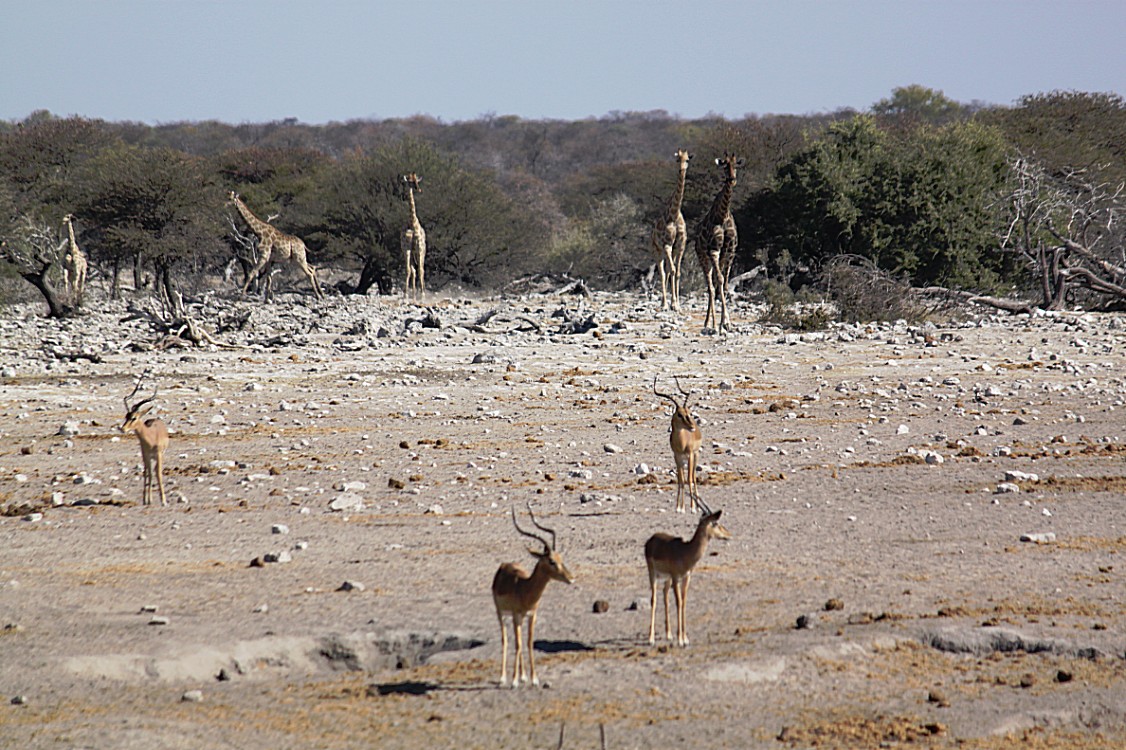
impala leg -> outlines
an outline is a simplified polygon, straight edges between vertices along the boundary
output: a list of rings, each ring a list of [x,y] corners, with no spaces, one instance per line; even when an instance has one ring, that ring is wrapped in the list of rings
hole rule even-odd
[[[671,579],[667,579],[664,584],[663,593],[665,625],[665,634],[666,640],[672,640],[672,635],[670,626],[669,603],[669,593],[670,587],[673,583]]]
[[[690,579],[690,572],[681,580],[677,598],[679,645],[684,646],[688,646],[690,642],[687,631],[686,616],[686,605],[688,586]]]
[[[142,504],[145,505],[149,504],[151,500],[151,471],[152,457],[149,449],[142,447],[143,479]]]
[[[160,496],[162,506],[167,506],[167,503],[163,481],[163,452],[159,450],[155,450],[155,470]]]
[[[657,580],[655,575],[651,571],[650,575],[651,597],[651,614],[648,641],[650,645],[655,645],[655,621],[657,598]]]
[[[515,649],[512,688],[518,687],[525,674],[525,669],[523,650],[522,632],[523,616],[513,613],[513,628],[515,644]]]
[[[503,617],[498,609],[498,619],[500,628],[502,652],[501,656],[500,677],[500,683],[502,687],[507,685],[507,664],[508,642],[508,636]]]
[[[534,634],[536,619],[536,611],[534,610],[529,614],[528,625],[528,633],[527,640],[528,660],[530,671],[531,684],[538,687],[539,681],[535,671],[534,654]]]
[[[677,489],[677,493],[676,512],[681,513],[685,512],[685,507],[683,497],[686,479],[685,474],[685,465],[686,461],[685,457],[679,454],[674,455],[676,467]],[[690,488],[688,493],[692,494]]]
[[[698,498],[697,479],[696,475],[698,459],[698,451],[689,451],[687,459],[687,475],[688,491],[691,504],[691,510],[694,514],[697,510],[697,502]]]

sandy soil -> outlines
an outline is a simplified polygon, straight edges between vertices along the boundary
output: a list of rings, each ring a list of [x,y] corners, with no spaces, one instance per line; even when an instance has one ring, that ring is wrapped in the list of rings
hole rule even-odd
[[[687,746],[773,748],[959,747],[1116,748],[1126,747],[1126,318],[1097,315],[996,319],[977,324],[846,327],[802,336],[746,322],[726,337],[700,336],[701,300],[682,316],[657,313],[654,302],[627,296],[433,299],[434,321],[419,307],[378,299],[280,297],[249,329],[222,337],[246,349],[130,351],[126,343],[154,339],[141,321],[119,324],[120,308],[59,325],[15,309],[0,328],[0,671],[0,748],[555,748],[599,747]],[[690,536],[697,519],[676,512],[666,403],[651,393],[654,375],[697,391],[691,406],[704,423],[701,492],[734,536],[714,543],[694,574],[688,602],[692,646],[648,645],[649,591],[641,547],[656,530]],[[529,502],[557,535],[575,585],[551,584],[543,597],[536,637],[541,688],[499,688],[499,632],[488,585],[501,562],[533,563],[507,514]],[[138,443],[116,431],[133,374],[152,368],[162,414],[174,431],[166,463],[170,506],[142,506]],[[591,316],[597,328],[569,334],[563,322]],[[1020,541],[1027,534],[1055,534],[1043,543]],[[100,363],[66,357],[96,352]],[[254,564],[272,553],[290,561]]]

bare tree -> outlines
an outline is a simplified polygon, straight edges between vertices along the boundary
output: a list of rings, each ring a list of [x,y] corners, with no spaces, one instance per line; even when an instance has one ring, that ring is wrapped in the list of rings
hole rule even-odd
[[[53,270],[65,255],[68,241],[49,225],[43,224],[28,216],[23,216],[14,229],[11,238],[0,243],[0,260],[15,266],[18,274],[40,291],[47,304],[49,317],[60,318],[74,314],[76,308],[55,287],[51,278]]]
[[[1121,308],[1126,306],[1126,266],[1121,219],[1126,206],[1123,202],[1125,185],[1100,181],[1094,169],[1071,169],[1053,175],[1038,164],[1022,157],[1013,166],[1016,185],[1009,198],[1011,205],[1011,221],[1002,238],[1001,249],[1016,254],[1032,272],[1041,297],[1041,308],[1051,310],[1061,309],[1070,297],[1084,306],[1096,308]]]

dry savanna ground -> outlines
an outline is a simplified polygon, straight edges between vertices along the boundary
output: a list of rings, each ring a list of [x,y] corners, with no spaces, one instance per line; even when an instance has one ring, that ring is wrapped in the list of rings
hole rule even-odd
[[[697,297],[681,316],[658,312],[654,301],[626,295],[432,299],[428,309],[395,301],[279,295],[240,328],[219,326],[228,308],[196,310],[217,338],[238,348],[156,348],[148,325],[116,306],[63,323],[42,320],[31,307],[9,309],[0,332],[0,748],[556,748],[608,747],[855,748],[1120,748],[1126,746],[1126,317],[1073,314],[934,324],[847,326],[801,335],[754,323],[754,308],[736,306],[737,331],[725,336],[701,335],[702,301]],[[677,374],[704,426],[699,489],[734,537],[713,542],[694,573],[688,599],[691,646],[648,645],[649,593],[642,548],[654,531],[691,535],[696,517],[676,513],[668,403],[652,394],[654,375],[670,391]],[[533,563],[508,514],[529,504],[558,534],[560,552],[578,580],[546,588],[535,635],[540,688],[504,689],[498,685],[500,638],[488,585],[500,562]],[[172,435],[165,474],[170,504],[142,506],[138,441],[117,431],[134,375],[145,370]],[[248,310],[254,301],[205,303]]]

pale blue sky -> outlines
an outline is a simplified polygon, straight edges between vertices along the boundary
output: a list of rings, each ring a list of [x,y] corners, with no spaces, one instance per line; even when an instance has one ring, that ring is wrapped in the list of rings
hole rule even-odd
[[[1119,0],[780,0],[631,0],[4,0],[0,19],[0,120],[19,120],[36,110],[110,120],[161,123],[215,119],[230,123],[263,122],[293,117],[308,123],[426,114],[451,122],[491,114],[571,120],[624,111],[664,110],[689,119],[713,112],[735,118],[748,114],[828,112],[843,107],[866,109],[897,87],[916,83],[938,89],[957,101],[1011,104],[1021,95],[1061,89],[1126,93],[1126,4]]]

